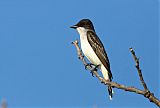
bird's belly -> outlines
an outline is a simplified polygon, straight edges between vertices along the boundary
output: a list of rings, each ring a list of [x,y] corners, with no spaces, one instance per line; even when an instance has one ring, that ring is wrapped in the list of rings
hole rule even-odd
[[[100,59],[98,57],[92,48],[87,40],[83,40],[85,41],[81,42],[81,47],[84,54],[91,63],[95,65],[100,65],[101,63]]]

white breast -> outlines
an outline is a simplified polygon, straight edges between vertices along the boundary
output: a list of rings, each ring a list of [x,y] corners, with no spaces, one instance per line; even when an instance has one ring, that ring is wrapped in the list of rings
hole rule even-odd
[[[82,27],[78,27],[77,30],[79,32],[80,36],[81,47],[82,51],[87,58],[92,64],[96,65],[100,65],[100,67],[99,67],[102,73],[104,78],[107,80],[109,79],[108,75],[108,71],[107,70],[101,62],[100,60],[90,45],[87,38],[87,30]]]
[[[81,48],[84,54],[91,63],[96,65],[100,65],[101,63],[101,62],[93,50],[89,43],[87,39],[87,30],[82,27],[78,27],[77,30],[79,32],[80,36]]]

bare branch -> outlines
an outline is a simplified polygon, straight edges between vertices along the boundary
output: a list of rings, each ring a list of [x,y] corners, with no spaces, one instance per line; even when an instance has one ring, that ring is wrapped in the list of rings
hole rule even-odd
[[[78,44],[78,41],[77,40],[71,43],[74,44],[75,48],[76,46],[78,58],[82,61],[85,66],[87,66],[87,69],[91,71],[92,71],[93,74],[97,77],[99,81],[105,85],[109,85],[113,87],[114,88],[120,89],[126,91],[133,92],[137,94],[140,94],[149,99],[151,103],[152,102],[156,104],[156,105],[160,107],[160,100],[157,100],[159,99],[155,97],[153,93],[152,93],[148,90],[147,86],[144,81],[143,78],[140,67],[139,66],[139,60],[136,56],[135,53],[131,47],[130,50],[133,56],[135,61],[136,61],[136,67],[139,74],[140,79],[143,86],[145,90],[141,90],[134,87],[128,87],[124,85],[114,82],[111,82],[107,81],[99,75],[97,71],[93,70],[91,66],[87,65],[87,64],[86,60],[85,60],[82,52]]]
[[[147,86],[143,78],[143,77],[139,64],[139,60],[136,55],[134,50],[131,48],[130,49],[130,50],[135,61],[136,65],[135,66],[137,70],[142,86],[143,84],[144,92],[145,92],[144,96],[150,100],[150,102],[153,102],[159,106],[160,106],[160,102],[155,96],[154,98],[154,94],[150,92],[150,91]]]
[[[131,47],[130,50],[136,63],[136,65],[135,65],[137,69],[138,75],[139,73],[140,80],[145,90],[145,91],[149,91],[148,90],[146,83],[144,81],[141,70],[139,66],[139,60],[136,56],[135,52]]]

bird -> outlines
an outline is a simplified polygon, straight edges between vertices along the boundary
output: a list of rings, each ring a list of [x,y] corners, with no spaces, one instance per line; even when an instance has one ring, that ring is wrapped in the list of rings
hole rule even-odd
[[[81,19],[77,24],[70,27],[77,30],[80,36],[80,42],[82,51],[85,56],[91,63],[86,65],[94,65],[96,70],[97,67],[102,73],[104,79],[111,82],[113,78],[110,67],[110,63],[106,52],[104,47],[103,44],[100,39],[97,35],[95,30],[93,24],[90,19]],[[111,85],[109,85],[107,86],[109,95],[109,99],[112,100],[113,95],[113,91]]]

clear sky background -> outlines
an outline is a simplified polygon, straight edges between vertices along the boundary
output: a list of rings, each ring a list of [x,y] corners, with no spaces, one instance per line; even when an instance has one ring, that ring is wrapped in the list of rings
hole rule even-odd
[[[68,28],[84,18],[88,18],[92,20],[98,35],[104,44],[110,60],[112,73],[113,73],[113,81],[129,86],[134,86],[140,89],[143,89],[139,80],[138,74],[135,68],[135,63],[129,50],[130,46],[134,48],[138,57],[140,57],[140,66],[141,66],[144,78],[150,90],[155,93],[155,96],[160,97],[160,93],[158,92],[160,88],[158,63],[159,59],[159,49],[158,8],[159,0],[0,0],[0,99],[6,98],[9,108],[41,108],[76,107],[91,108],[95,107],[100,108],[104,107],[107,108],[156,108],[156,106],[140,95],[120,90],[114,89],[115,94],[111,102],[108,97],[108,93],[105,86],[103,85],[87,71],[84,68],[83,64],[77,58],[75,47],[70,43],[76,39],[80,39],[78,34],[75,30]]]

